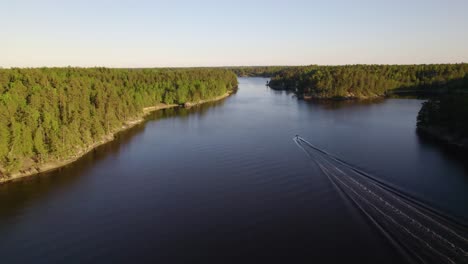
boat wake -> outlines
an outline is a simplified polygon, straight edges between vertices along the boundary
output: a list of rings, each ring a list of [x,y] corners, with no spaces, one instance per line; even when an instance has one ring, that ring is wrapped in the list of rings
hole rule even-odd
[[[405,194],[399,190],[337,157],[313,145],[297,135],[293,140],[297,145],[309,158],[315,162],[320,169],[338,189],[356,205],[383,233],[411,262],[420,263],[468,263],[468,230],[465,225],[457,223],[428,206]]]

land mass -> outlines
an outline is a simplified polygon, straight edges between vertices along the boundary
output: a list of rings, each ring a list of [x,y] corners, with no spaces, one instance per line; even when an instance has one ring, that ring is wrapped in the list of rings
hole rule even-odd
[[[77,159],[96,147],[113,139],[115,134],[141,122],[149,112],[172,107],[184,106],[188,107],[210,101],[219,100],[227,96],[237,88],[237,78],[233,72],[223,69],[118,69],[96,68],[42,68],[38,69],[0,69],[0,183],[60,167]]]
[[[468,64],[433,64],[429,65],[357,65],[335,66],[309,66],[288,68],[277,72],[268,85],[274,89],[293,90],[300,98],[309,99],[362,99],[384,97],[393,94],[420,93],[442,94],[457,91],[468,91]]]

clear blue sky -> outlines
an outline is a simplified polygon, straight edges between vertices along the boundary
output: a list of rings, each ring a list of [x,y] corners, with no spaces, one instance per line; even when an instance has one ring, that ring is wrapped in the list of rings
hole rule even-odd
[[[0,24],[0,66],[6,67],[69,66],[148,67],[182,66],[263,65],[346,64],[366,63],[393,64],[468,62],[468,0],[405,0],[359,0],[339,1],[285,0],[187,1],[173,0],[169,1],[69,0],[56,1],[48,0],[0,0]]]

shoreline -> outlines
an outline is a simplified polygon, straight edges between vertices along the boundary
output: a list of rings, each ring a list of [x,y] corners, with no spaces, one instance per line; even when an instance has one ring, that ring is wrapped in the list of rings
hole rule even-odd
[[[310,94],[300,93],[297,91],[297,87],[290,87],[282,85],[273,85],[267,84],[266,86],[273,90],[280,91],[289,91],[295,94],[297,98],[307,101],[321,100],[326,101],[347,101],[368,100],[393,98],[404,97],[414,97],[429,98],[438,96],[443,95],[448,93],[446,89],[405,89],[407,90],[392,89],[387,91],[382,94],[375,93],[364,96],[358,96],[351,93],[345,96],[317,96]],[[468,92],[461,90],[455,90],[450,93],[461,94],[467,94]]]
[[[11,174],[7,177],[0,178],[0,185],[7,183],[24,179],[41,173],[48,172],[61,168],[74,162],[98,147],[114,140],[116,134],[131,128],[143,122],[144,122],[146,116],[155,111],[171,108],[180,107],[184,107],[188,108],[206,103],[220,100],[228,97],[235,92],[233,91],[229,91],[224,94],[210,99],[200,100],[196,102],[187,102],[181,105],[177,104],[160,104],[153,106],[142,108],[143,113],[142,116],[136,119],[125,121],[124,125],[111,133],[105,136],[100,140],[88,146],[71,157],[61,160],[52,161],[41,164],[37,164],[19,171]]]

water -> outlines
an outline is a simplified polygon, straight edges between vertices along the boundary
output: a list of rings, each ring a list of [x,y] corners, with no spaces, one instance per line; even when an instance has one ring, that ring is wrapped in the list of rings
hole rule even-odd
[[[422,101],[414,99],[392,99],[370,102],[311,103],[297,100],[290,94],[265,88],[266,78],[241,78],[238,92],[225,100],[190,109],[172,109],[153,113],[145,123],[120,134],[116,140],[97,149],[77,162],[59,170],[26,180],[0,186],[0,252],[2,263],[35,263],[156,262],[221,262],[283,261],[332,263],[337,262],[376,263],[400,263],[406,260],[405,256],[358,206],[334,185],[318,166],[291,139],[297,134],[360,169],[437,210],[460,221],[468,220],[468,170],[461,159],[422,139],[415,132],[416,116]]]
[[[295,136],[293,140],[302,151],[314,162],[336,187],[337,191],[347,196],[363,213],[402,253],[406,254],[408,261],[424,263],[468,263],[468,233],[464,226],[439,212],[400,191],[398,187],[388,184],[372,175],[365,172],[328,152],[317,147],[299,136]]]

